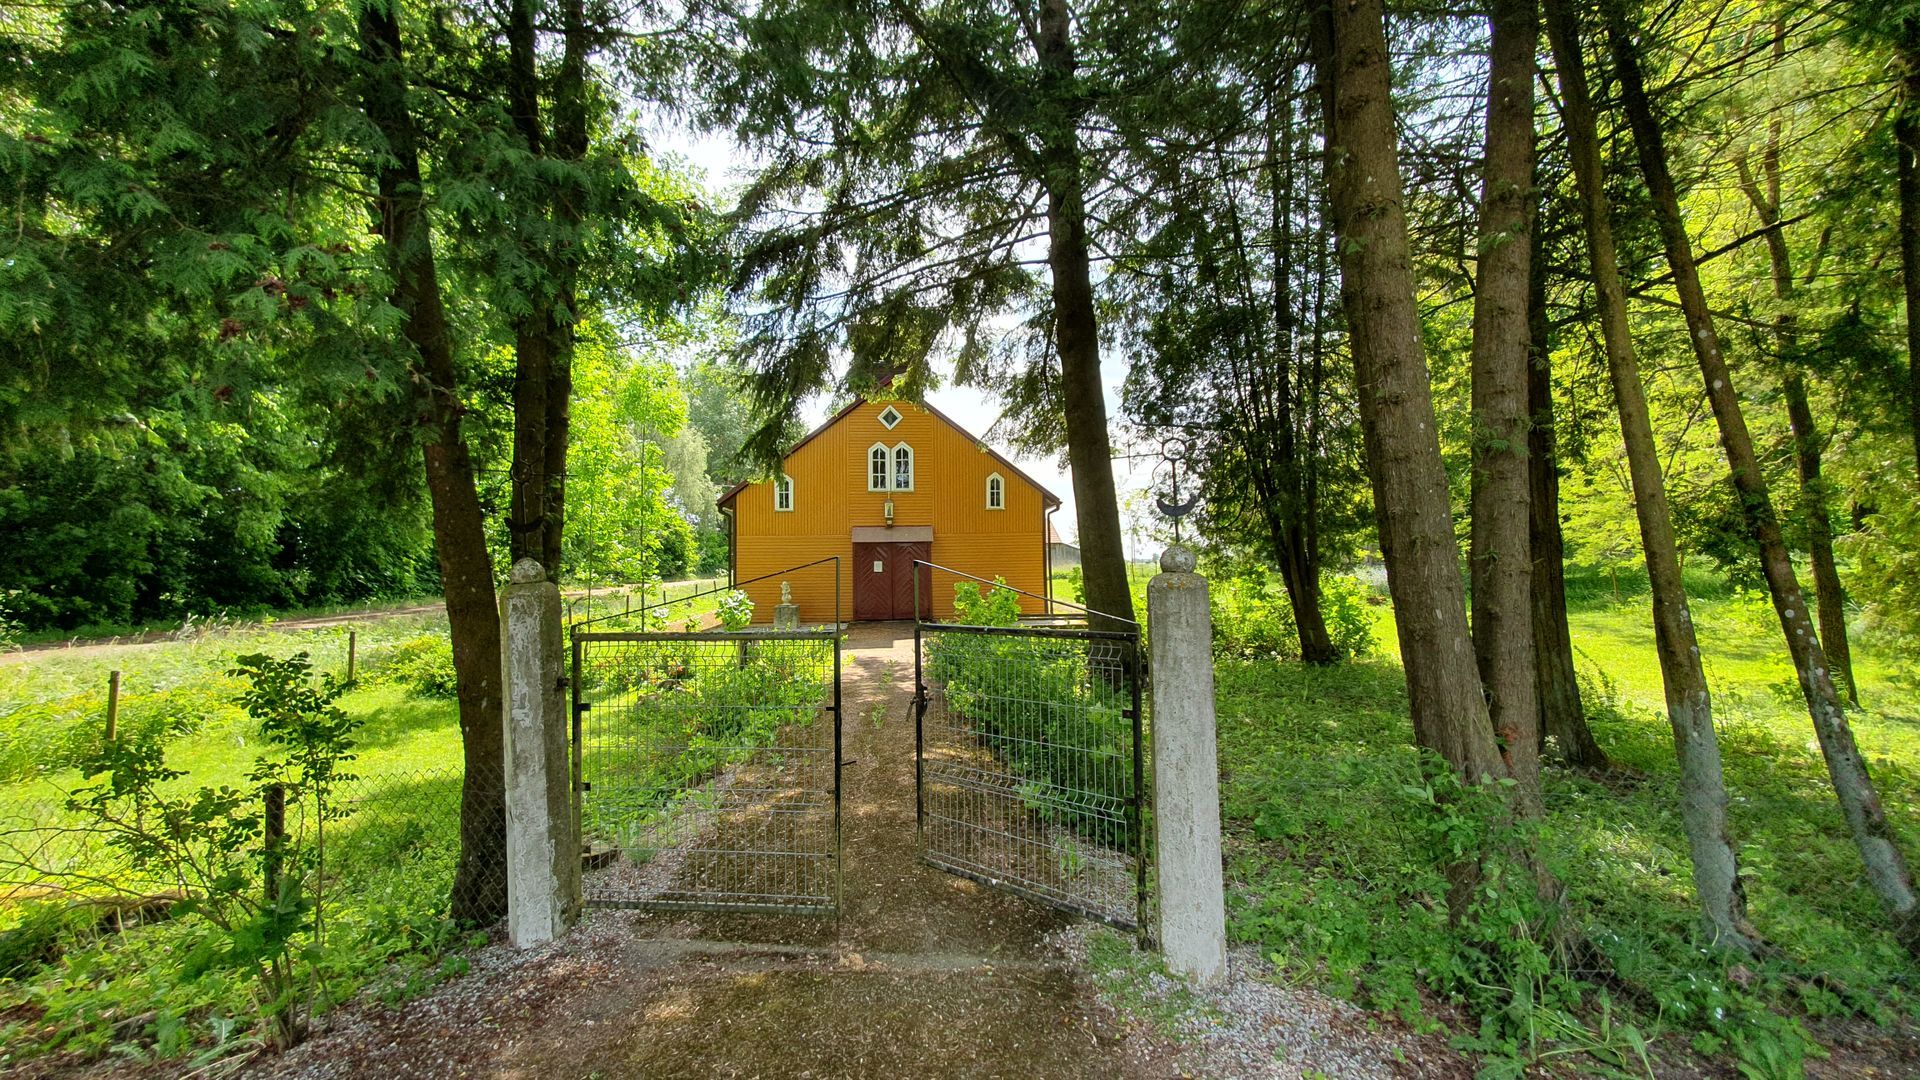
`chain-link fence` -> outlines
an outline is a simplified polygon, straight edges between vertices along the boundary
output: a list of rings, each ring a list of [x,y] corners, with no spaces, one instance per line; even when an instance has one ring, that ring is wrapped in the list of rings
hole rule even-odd
[[[217,889],[250,890],[264,897],[276,877],[300,874],[302,890],[353,922],[362,915],[410,921],[457,917],[489,920],[504,911],[505,871],[503,859],[478,856],[460,873],[462,797],[469,776],[461,764],[354,769],[350,762],[324,792],[259,783],[207,788],[179,778],[143,795],[115,791],[111,777],[15,783],[0,792],[0,910],[28,901],[66,903],[159,917],[181,901]],[[478,800],[498,806],[503,787],[497,768],[474,778]]]

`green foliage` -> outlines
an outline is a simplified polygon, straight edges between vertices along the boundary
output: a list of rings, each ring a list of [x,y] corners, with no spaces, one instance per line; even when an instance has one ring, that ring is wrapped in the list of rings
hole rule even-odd
[[[104,684],[84,691],[17,706],[0,717],[0,780],[12,781],[81,766],[98,754],[104,735],[107,694]],[[221,680],[198,681],[148,692],[123,693],[117,722],[120,736],[126,740],[162,742],[203,729],[211,717],[232,716],[219,699],[208,701],[209,690],[230,690],[231,684]]]
[[[218,968],[244,973],[254,979],[254,1005],[274,1044],[283,1048],[298,1040],[303,1029],[322,914],[323,822],[341,813],[330,797],[336,783],[353,778],[340,767],[352,760],[353,733],[358,724],[335,705],[345,686],[328,676],[315,685],[304,653],[282,660],[257,653],[240,658],[232,674],[247,680],[238,698],[271,751],[255,763],[248,788],[202,786],[182,791],[175,783],[186,774],[167,765],[163,745],[154,739],[108,741],[82,768],[94,781],[70,794],[67,808],[85,818],[109,846],[125,854],[132,869],[178,885],[177,915],[194,919],[206,931],[183,961],[187,979]],[[289,833],[269,822],[267,807],[275,801],[296,811],[310,800],[315,822],[314,831]]]
[[[1085,584],[1083,567],[1077,563],[1067,568],[1061,578],[1058,595],[1071,602],[1078,604],[1085,604]]]
[[[942,686],[948,708],[965,719],[979,735],[984,748],[1026,781],[1021,789],[1029,811],[1099,843],[1123,850],[1130,841],[1123,813],[1131,787],[1132,721],[1124,714],[1132,705],[1129,686],[1103,666],[1089,663],[1088,649],[1023,636],[957,631],[930,631],[926,636],[927,677]],[[1001,618],[1001,622],[971,623],[967,611],[956,611],[957,625],[1008,626],[1005,597],[1018,598],[1008,590],[967,589],[966,582],[956,589],[956,602],[969,591],[977,598],[973,618]]]
[[[995,578],[995,585],[991,587],[979,582],[961,581],[955,583],[955,622],[966,625],[981,626],[1014,626],[1020,621],[1019,594],[1005,586],[1004,578]]]
[[[610,327],[594,325],[586,328],[573,360],[577,395],[571,414],[567,496],[570,507],[564,541],[568,574],[577,580],[631,582],[686,576],[695,561],[695,534],[686,509],[673,498],[680,487],[664,446],[686,430],[687,401],[678,375],[662,357],[621,348]],[[506,536],[500,530],[494,541],[504,553]]]
[[[372,684],[394,684],[406,687],[410,692],[429,697],[451,700],[457,696],[457,683],[450,640],[445,633],[427,633],[401,641],[368,658],[367,674],[361,677]]]
[[[1217,575],[1209,580],[1215,653],[1219,658],[1248,659],[1299,659],[1300,651],[1298,632],[1285,586],[1264,568],[1252,568],[1236,576]],[[1345,658],[1362,657],[1373,654],[1375,619],[1367,586],[1352,576],[1328,574],[1321,577],[1320,609],[1336,651]]]
[[[748,628],[753,621],[754,605],[746,592],[737,589],[722,593],[717,602],[717,611],[722,628],[729,631],[740,631]]]
[[[1427,863],[1470,876],[1471,889],[1451,891],[1448,947],[1423,973],[1428,986],[1465,1002],[1480,1019],[1479,1033],[1464,1043],[1481,1052],[1518,1063],[1537,1060],[1549,1040],[1583,1030],[1582,1022],[1568,1014],[1582,999],[1558,937],[1564,932],[1556,895],[1542,896],[1540,873],[1561,874],[1565,868],[1533,865],[1543,848],[1542,821],[1516,816],[1511,809],[1512,780],[1468,784],[1440,757],[1425,752],[1420,761],[1421,780],[1404,791],[1418,806]]]
[[[641,643],[607,663],[589,665],[582,673],[583,694],[591,702],[617,701],[600,722],[602,736],[584,750],[583,769],[591,776],[609,768],[599,755],[611,754],[621,778],[584,805],[582,828],[590,835],[619,837],[630,853],[651,824],[686,800],[702,798],[701,786],[732,764],[752,758],[757,748],[773,744],[783,729],[814,724],[830,681],[830,660],[818,651],[762,650],[757,643],[742,640],[737,663],[703,664],[688,650],[703,647],[666,641]],[[646,717],[672,716],[671,752],[648,754],[644,768],[635,770],[633,757],[618,748],[623,738],[658,742],[663,732]]]
[[[1484,1054],[1495,1075],[1581,1053],[1605,1068],[1645,1075],[1643,1044],[1672,1031],[1753,1076],[1797,1075],[1797,1063],[1819,1053],[1805,1019],[1850,1014],[1876,1017],[1911,1007],[1912,965],[1887,933],[1860,931],[1878,916],[1874,899],[1851,886],[1858,856],[1836,827],[1821,759],[1805,733],[1803,705],[1779,705],[1747,666],[1720,667],[1714,691],[1750,899],[1780,954],[1742,964],[1700,941],[1676,799],[1670,730],[1659,712],[1660,679],[1642,623],[1607,605],[1576,617],[1575,639],[1621,674],[1583,671],[1583,693],[1596,735],[1625,771],[1597,779],[1547,770],[1545,819],[1537,825],[1513,822],[1493,792],[1462,791],[1452,776],[1424,770],[1411,744],[1403,673],[1389,661],[1365,661],[1323,668],[1271,661],[1223,662],[1218,667],[1223,816],[1228,834],[1229,933],[1260,948],[1284,979],[1311,982],[1432,1027],[1435,1000],[1463,1005],[1472,1019],[1459,1044]],[[1856,731],[1872,754],[1890,807],[1909,805],[1914,752],[1904,701],[1884,718],[1856,713]],[[1531,838],[1567,890],[1562,923],[1543,920],[1526,866],[1508,856]],[[1447,862],[1477,851],[1492,869],[1459,925],[1447,920]],[[1744,613],[1718,599],[1694,605],[1704,641],[1742,641]],[[1808,971],[1824,972],[1846,988],[1834,995],[1808,994]],[[1865,693],[1894,694],[1864,654]],[[1894,809],[1899,829],[1912,829],[1912,814]],[[1611,638],[1630,635],[1633,649],[1615,651]]]
[[[0,930],[0,980],[11,980],[30,975],[44,965],[57,959],[79,935],[91,930],[96,921],[91,913],[75,905],[40,901],[28,901],[18,904],[18,910],[10,912],[11,924]]]
[[[1843,542],[1855,561],[1856,582],[1852,592],[1864,605],[1864,621],[1870,630],[1886,637],[1908,657],[1920,657],[1920,502],[1910,484],[1892,480],[1883,484],[1879,509],[1860,532]]]

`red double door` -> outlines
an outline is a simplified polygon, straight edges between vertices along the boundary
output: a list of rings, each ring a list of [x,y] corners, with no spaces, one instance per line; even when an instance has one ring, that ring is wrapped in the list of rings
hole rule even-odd
[[[911,619],[915,617],[914,560],[930,559],[930,542],[897,542],[875,543],[855,542],[853,563],[853,615],[856,620]],[[932,616],[931,569],[922,565],[919,569],[921,616]]]

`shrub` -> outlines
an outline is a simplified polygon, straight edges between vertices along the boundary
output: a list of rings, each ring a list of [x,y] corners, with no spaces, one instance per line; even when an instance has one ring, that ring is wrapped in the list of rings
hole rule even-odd
[[[955,584],[955,622],[966,625],[985,626],[1011,626],[1017,624],[1021,615],[1018,592],[1006,587],[1005,579],[997,577],[992,587],[974,581],[960,581]]]
[[[1300,653],[1298,633],[1290,601],[1282,584],[1263,568],[1248,574],[1222,575],[1211,584],[1215,656],[1236,659],[1299,659]],[[1357,578],[1344,575],[1322,575],[1320,609],[1334,647],[1345,658],[1368,656],[1374,651],[1373,617],[1368,605],[1369,588]]]
[[[582,672],[582,690],[596,703],[618,698],[604,714],[595,740],[585,748],[584,770],[589,777],[609,765],[598,758],[609,752],[623,770],[618,784],[609,785],[584,805],[583,827],[589,835],[620,836],[625,844],[661,814],[732,764],[752,757],[757,748],[774,744],[783,729],[813,724],[830,685],[828,654],[818,650],[762,649],[763,642],[739,642],[737,660],[730,647],[720,663],[712,642],[642,642],[600,664],[589,664]],[[651,748],[642,766],[622,747],[641,741]],[[692,650],[709,649],[704,658]]]
[[[381,656],[371,658],[364,681],[377,685],[399,685],[420,696],[449,699],[457,698],[457,677],[453,662],[450,638],[445,633],[428,633],[398,642]]]
[[[1123,813],[1132,787],[1131,762],[1132,722],[1125,714],[1132,704],[1129,687],[1109,683],[1089,662],[1085,647],[1014,635],[951,631],[930,633],[927,638],[928,679],[943,686],[948,708],[968,719],[986,749],[1028,782],[1022,786],[1028,810],[1098,842],[1123,849],[1129,844]],[[1001,603],[982,597],[982,604]]]
[[[1370,588],[1358,578],[1350,575],[1324,575],[1321,580],[1321,609],[1334,645],[1343,657],[1354,658],[1373,655],[1376,644],[1374,638],[1375,617],[1369,606]]]
[[[744,591],[736,589],[722,594],[717,601],[716,608],[721,626],[728,631],[739,631],[751,626],[754,610],[753,602]]]
[[[360,725],[334,705],[347,686],[329,675],[315,683],[306,653],[282,660],[263,655],[242,656],[229,674],[247,681],[237,700],[256,721],[270,752],[254,765],[246,790],[227,786],[183,789],[177,783],[185,774],[168,766],[159,740],[115,739],[84,766],[93,782],[70,793],[66,809],[85,818],[106,845],[125,855],[131,868],[177,885],[182,899],[175,910],[202,923],[209,933],[182,960],[187,978],[218,969],[242,973],[254,980],[254,1004],[275,1045],[285,1049],[301,1037],[304,1010],[310,1006],[321,915],[324,822],[343,813],[331,800],[335,785],[354,778],[341,769],[352,760],[353,731]],[[311,804],[315,829],[290,832],[271,826],[260,808],[276,800],[289,811]]]

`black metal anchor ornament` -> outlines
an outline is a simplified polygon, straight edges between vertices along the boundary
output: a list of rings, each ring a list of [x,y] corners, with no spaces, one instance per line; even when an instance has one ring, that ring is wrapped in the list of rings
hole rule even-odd
[[[1184,435],[1173,435],[1162,439],[1160,445],[1162,468],[1166,472],[1167,494],[1156,497],[1156,508],[1173,523],[1175,544],[1181,543],[1181,520],[1198,506],[1200,499],[1198,492],[1183,500],[1181,496],[1182,468],[1193,456],[1194,448],[1191,439]]]

